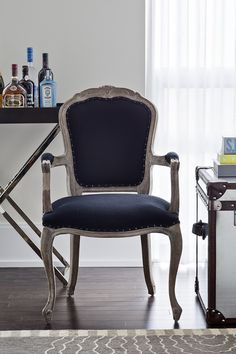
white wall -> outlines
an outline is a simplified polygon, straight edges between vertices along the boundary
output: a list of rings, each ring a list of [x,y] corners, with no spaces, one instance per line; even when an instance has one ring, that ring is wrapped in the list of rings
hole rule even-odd
[[[33,46],[35,53],[35,65],[39,71],[41,64],[41,52],[49,52],[49,61],[58,85],[58,101],[63,102],[77,92],[81,90],[106,84],[129,87],[144,94],[145,52],[145,28],[144,0],[70,0],[64,1],[52,0],[48,1],[24,0],[11,2],[0,0],[0,20],[2,28],[7,28],[7,33],[0,35],[0,68],[7,83],[10,79],[10,69],[12,63],[24,64],[26,60],[26,46]],[[4,186],[46,134],[53,128],[49,125],[25,125],[20,126],[0,125],[0,183]],[[122,240],[101,240],[84,238],[82,243],[81,256],[81,265],[135,265],[140,264],[141,255],[138,237]],[[31,265],[29,266],[42,264],[1,215],[0,222],[0,235],[1,239],[0,256],[0,266]],[[41,215],[41,175],[39,161],[11,194],[34,221],[40,225]],[[64,172],[59,169],[53,172],[53,178],[54,186],[53,197],[58,198],[66,193]],[[47,150],[59,155],[64,151],[60,135]],[[69,253],[69,246],[68,239],[62,236],[60,241],[56,241],[60,250],[68,257]],[[16,221],[22,222],[21,218],[16,215]]]

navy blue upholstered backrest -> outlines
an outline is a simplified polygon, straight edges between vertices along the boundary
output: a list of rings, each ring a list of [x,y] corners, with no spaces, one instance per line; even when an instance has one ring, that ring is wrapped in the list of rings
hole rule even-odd
[[[151,121],[151,110],[143,103],[134,101],[128,98],[122,97],[104,98],[94,97],[83,101],[72,104],[68,109],[66,113],[66,122],[70,138],[72,152],[75,177],[78,184],[84,187],[136,186],[142,182],[145,171],[145,165],[146,149]]]

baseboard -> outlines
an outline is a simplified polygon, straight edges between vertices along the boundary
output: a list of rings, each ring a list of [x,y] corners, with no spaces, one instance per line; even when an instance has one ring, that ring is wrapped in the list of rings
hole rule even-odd
[[[114,267],[141,267],[143,266],[141,260],[131,260],[117,261],[109,260],[111,261],[105,260],[107,261],[101,260],[85,260],[80,262],[80,267],[107,267],[109,268]],[[0,259],[0,268],[30,268],[43,267],[42,261],[38,261],[34,260],[30,261],[28,260],[14,261],[15,260],[1,261]],[[190,263],[186,264],[179,264],[179,271],[183,273],[191,270],[195,270],[195,263]],[[153,261],[153,267],[157,266],[161,269],[168,270],[170,264],[162,261],[161,263],[157,261]],[[60,262],[54,262],[54,266],[60,267],[62,266]]]
[[[137,260],[123,260],[118,261],[108,260],[84,260],[80,262],[80,267],[141,267],[142,265],[141,261],[137,259]],[[43,265],[42,261],[32,260],[33,261],[27,260],[16,260],[18,261],[12,260],[5,260],[1,261],[0,259],[0,268],[12,268],[17,267],[15,268],[21,267],[19,268],[36,267],[43,267]],[[59,262],[54,262],[54,266],[60,267],[63,265]]]
[[[80,262],[80,266],[83,267],[141,267],[142,265],[142,264],[141,260],[137,259],[138,260],[128,260],[127,259],[123,260],[83,260]]]
[[[33,261],[27,260],[0,260],[0,268],[14,268],[35,267],[43,267],[43,265],[42,261],[38,260],[40,261],[32,260]],[[60,264],[54,264],[57,266]]]

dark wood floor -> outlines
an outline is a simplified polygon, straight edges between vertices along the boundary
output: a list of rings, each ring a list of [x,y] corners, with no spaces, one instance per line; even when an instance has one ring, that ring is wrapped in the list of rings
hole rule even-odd
[[[194,293],[194,270],[180,271],[177,286],[178,299],[184,311],[178,326],[174,326],[167,291],[167,270],[155,266],[154,273],[157,290],[155,297],[148,296],[143,276],[142,268],[81,268],[75,294],[72,298],[66,297],[66,291],[58,280],[57,285],[57,299],[51,329],[160,329],[183,328],[205,328],[206,324],[199,304]],[[0,268],[0,330],[33,329],[46,329],[41,313],[41,309],[45,305],[48,288],[43,268]]]

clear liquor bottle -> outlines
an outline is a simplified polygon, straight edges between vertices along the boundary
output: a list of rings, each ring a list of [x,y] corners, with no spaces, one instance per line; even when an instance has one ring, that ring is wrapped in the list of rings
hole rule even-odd
[[[6,108],[19,108],[26,107],[27,105],[27,94],[24,88],[19,84],[18,75],[18,68],[17,64],[12,64],[12,81],[7,85],[3,91],[3,107]]]
[[[34,66],[33,59],[33,49],[32,47],[28,47],[27,50],[27,63],[29,70],[29,79],[33,81],[34,85],[34,106],[37,107],[38,107],[38,87],[37,72]]]
[[[40,107],[55,107],[57,103],[57,97],[56,86],[56,82],[50,78],[50,69],[47,69],[46,71],[46,75],[43,81],[41,81],[40,86]]]
[[[26,90],[27,94],[27,106],[30,107],[34,107],[34,85],[33,81],[29,79],[29,75],[28,73],[29,69],[27,65],[23,65],[22,68],[22,80],[19,82],[22,87]]]
[[[40,88],[40,84],[44,79],[46,75],[46,70],[49,69],[50,71],[50,79],[53,80],[53,73],[51,69],[49,67],[48,53],[42,53],[42,67],[38,74],[38,87]],[[39,97],[39,106],[40,104],[40,89],[39,89],[38,93]]]
[[[4,88],[4,82],[1,72],[0,73],[0,109],[2,106],[2,95]]]

